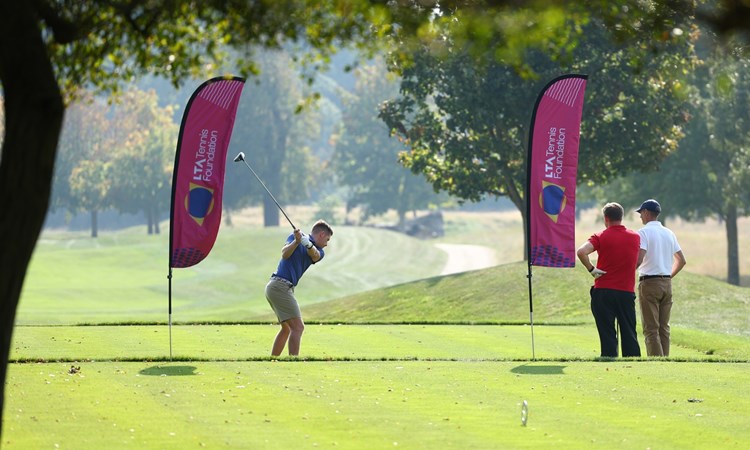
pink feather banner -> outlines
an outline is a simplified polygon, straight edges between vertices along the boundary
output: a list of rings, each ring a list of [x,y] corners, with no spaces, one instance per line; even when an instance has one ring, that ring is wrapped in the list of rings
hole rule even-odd
[[[204,82],[193,94],[185,109],[178,139],[173,177],[172,190],[170,233],[170,268],[183,268],[195,265],[207,257],[215,242],[221,221],[222,199],[227,152],[245,79],[235,77],[229,78],[217,77]]]
[[[527,238],[529,265],[564,268],[575,267],[575,202],[580,129],[587,76],[571,74],[559,77],[549,83],[540,93],[533,114],[529,145],[527,187]]]
[[[539,94],[532,116],[527,163],[526,208],[526,239],[527,243],[529,302],[532,349],[532,359],[535,360],[532,282],[532,265],[559,268],[570,268],[575,266],[575,203],[580,129],[587,75],[567,74],[552,80]]]

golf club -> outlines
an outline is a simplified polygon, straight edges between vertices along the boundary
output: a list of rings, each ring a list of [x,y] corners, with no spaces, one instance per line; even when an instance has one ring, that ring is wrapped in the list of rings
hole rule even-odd
[[[295,225],[292,222],[281,206],[271,193],[264,183],[253,169],[247,162],[245,158],[244,152],[239,152],[237,156],[234,158],[234,162],[242,161],[247,166],[269,195],[284,216],[292,227],[294,229],[296,229]]]

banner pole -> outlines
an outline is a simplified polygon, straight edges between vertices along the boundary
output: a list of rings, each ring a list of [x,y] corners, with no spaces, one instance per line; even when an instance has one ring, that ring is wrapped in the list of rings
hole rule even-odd
[[[527,276],[528,280],[529,301],[530,317],[531,335],[532,351],[532,361],[536,360],[535,359],[535,352],[534,331],[533,312],[532,289],[532,265],[530,261],[528,264],[528,272]]]
[[[172,362],[172,269],[170,266],[168,278],[169,282],[169,286],[168,290],[169,294],[168,309],[168,319],[169,341],[169,354],[170,362]]]

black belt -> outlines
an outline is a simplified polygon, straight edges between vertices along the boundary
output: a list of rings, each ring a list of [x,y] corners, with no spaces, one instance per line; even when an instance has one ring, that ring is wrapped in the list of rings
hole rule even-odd
[[[645,275],[639,277],[639,281],[643,281],[649,279],[657,278],[664,279],[670,279],[671,277],[671,275]]]
[[[289,285],[287,286],[293,287],[293,283],[285,278],[274,275],[272,275],[270,279],[275,280],[283,283]]]

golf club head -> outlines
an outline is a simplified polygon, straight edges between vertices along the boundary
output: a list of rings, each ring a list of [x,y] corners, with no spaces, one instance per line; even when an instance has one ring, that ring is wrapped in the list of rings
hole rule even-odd
[[[237,156],[234,158],[234,162],[244,161],[244,152],[239,152]]]

